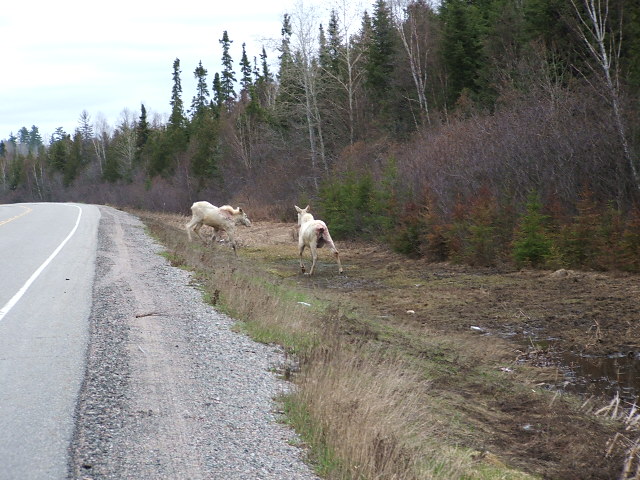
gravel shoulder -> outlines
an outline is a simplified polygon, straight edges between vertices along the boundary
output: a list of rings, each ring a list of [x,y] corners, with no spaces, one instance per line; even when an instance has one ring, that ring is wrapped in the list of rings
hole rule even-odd
[[[276,347],[259,344],[232,330],[234,321],[204,303],[188,272],[172,267],[158,254],[163,248],[145,234],[143,225],[136,217],[109,207],[100,207],[102,216],[99,227],[95,282],[86,372],[76,412],[76,425],[72,444],[68,477],[75,479],[301,479],[318,479],[304,462],[304,451],[295,445],[297,440],[293,431],[278,422],[278,406],[272,399],[289,387],[273,373],[284,358]]]

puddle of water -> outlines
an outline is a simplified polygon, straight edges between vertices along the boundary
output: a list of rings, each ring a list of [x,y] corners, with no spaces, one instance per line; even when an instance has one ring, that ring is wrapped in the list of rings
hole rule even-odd
[[[546,356],[550,364],[557,365],[565,378],[554,386],[573,393],[602,396],[611,398],[618,394],[622,400],[632,403],[637,403],[640,396],[640,352],[630,351],[625,351],[605,356],[582,355],[577,353],[558,351],[554,346],[557,339],[551,337],[543,338],[542,331],[525,331],[519,334],[512,330],[503,333],[502,336],[519,342],[524,346],[530,347],[534,346],[547,352]]]
[[[634,352],[626,353],[622,352],[607,356],[592,356],[580,355],[569,352],[565,352],[557,355],[561,368],[567,377],[566,390],[576,393],[585,393],[613,397],[617,392],[621,399],[634,403],[640,394],[640,355]]]

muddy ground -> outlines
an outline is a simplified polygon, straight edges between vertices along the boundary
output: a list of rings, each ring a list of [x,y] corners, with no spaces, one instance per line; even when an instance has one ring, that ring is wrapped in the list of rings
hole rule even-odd
[[[604,356],[622,353],[626,355],[640,354],[640,276],[620,273],[586,272],[561,269],[557,271],[488,269],[411,259],[391,251],[384,245],[344,241],[337,242],[345,271],[343,277],[334,277],[335,263],[329,251],[325,249],[320,251],[319,268],[314,286],[334,289],[335,295],[346,295],[370,304],[381,315],[403,316],[413,322],[443,331],[476,332],[514,338],[516,342],[534,343],[540,349],[572,352],[585,355]],[[252,228],[239,230],[240,244],[255,250],[277,245],[289,247],[292,257],[278,261],[280,267],[291,267],[290,275],[298,275],[294,225],[285,223],[255,222]],[[308,249],[303,256],[308,268],[310,257]],[[281,275],[288,275],[284,268]]]
[[[595,405],[605,405],[622,385],[629,384],[623,392],[626,402],[638,395],[638,364],[640,356],[640,275],[597,272],[483,269],[445,263],[436,264],[408,258],[393,252],[383,244],[337,241],[345,273],[341,276],[329,250],[321,250],[316,275],[310,279],[299,272],[294,223],[255,222],[251,228],[239,228],[237,233],[243,261],[255,259],[276,278],[293,282],[324,297],[335,298],[337,303],[390,323],[407,326],[430,335],[462,339],[475,338],[479,349],[486,349],[487,357],[495,354],[507,372],[521,364],[540,368],[540,381],[532,385],[553,390],[579,392],[578,402],[589,400]],[[481,451],[497,452],[499,460],[547,478],[578,479],[617,478],[622,454],[606,457],[606,448],[617,427],[604,424],[566,404],[529,396],[524,393],[505,395],[480,384],[442,381],[433,385],[476,422],[476,433],[464,441]],[[188,217],[166,216],[163,221],[181,229]],[[307,250],[304,257],[308,268],[310,256]]]

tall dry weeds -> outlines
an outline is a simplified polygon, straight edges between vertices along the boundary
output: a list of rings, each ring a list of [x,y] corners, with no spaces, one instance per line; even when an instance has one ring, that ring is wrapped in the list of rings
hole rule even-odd
[[[396,479],[440,478],[444,479],[459,478],[461,472],[452,464],[451,459],[424,458],[425,446],[430,442],[429,438],[437,438],[438,422],[429,415],[429,407],[422,392],[429,387],[426,381],[398,358],[391,358],[371,352],[363,355],[364,351],[345,346],[336,347],[331,351],[318,355],[307,365],[298,381],[297,400],[305,405],[311,417],[318,422],[316,433],[339,454],[343,478]],[[441,473],[424,476],[426,464],[438,461],[447,466]]]

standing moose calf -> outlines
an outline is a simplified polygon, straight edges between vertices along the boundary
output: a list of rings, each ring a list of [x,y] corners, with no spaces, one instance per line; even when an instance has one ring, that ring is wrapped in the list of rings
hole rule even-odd
[[[299,230],[298,241],[301,271],[305,274],[305,267],[302,258],[304,249],[308,246],[311,250],[312,264],[309,275],[313,275],[314,270],[317,260],[317,248],[320,248],[327,244],[335,256],[339,269],[339,273],[343,273],[338,251],[331,237],[327,226],[323,221],[314,219],[313,215],[308,213],[309,205],[304,210],[295,205],[298,216],[298,222]]]

